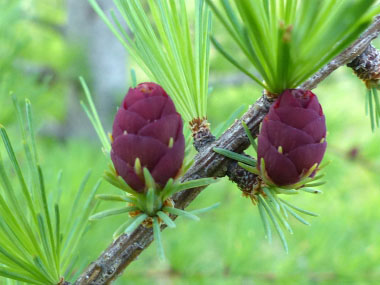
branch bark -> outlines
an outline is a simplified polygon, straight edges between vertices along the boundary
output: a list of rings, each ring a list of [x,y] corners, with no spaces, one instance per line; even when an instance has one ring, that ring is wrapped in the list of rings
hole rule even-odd
[[[304,83],[302,84],[300,88],[307,89],[311,90],[317,87],[317,85],[321,82],[327,77],[334,71],[341,66],[345,65],[353,60],[364,52],[369,45],[373,39],[377,38],[380,32],[380,15],[377,15],[371,25],[354,43],[335,58],[332,61],[322,68],[313,76]]]
[[[241,122],[245,121],[255,137],[258,133],[260,124],[270,108],[271,102],[264,94],[248,110],[241,119],[235,122],[219,139],[207,146],[201,149],[195,158],[195,162],[181,180],[184,181],[207,177],[221,177],[225,176],[231,160],[214,152],[212,148],[217,147],[227,149],[239,153],[245,150],[249,145],[249,141],[242,126]],[[153,230],[140,226],[130,235],[125,234],[121,236],[110,245],[101,255],[97,260],[90,264],[88,268],[84,271],[75,284],[109,284],[119,276],[124,270],[142,251],[148,247],[153,240]],[[373,39],[377,37],[380,31],[380,16],[377,16],[372,24],[353,45],[348,48],[302,85],[301,88],[308,89],[314,88],[337,68],[350,62],[364,51]],[[184,209],[192,202],[203,189],[202,187],[184,191],[177,194],[173,199],[177,208]]]

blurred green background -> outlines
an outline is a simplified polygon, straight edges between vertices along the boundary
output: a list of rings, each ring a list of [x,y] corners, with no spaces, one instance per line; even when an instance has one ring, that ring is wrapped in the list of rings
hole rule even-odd
[[[154,243],[130,266],[115,284],[260,284],[264,283],[285,284],[340,284],[344,283],[367,284],[380,284],[380,130],[371,133],[369,120],[364,111],[364,86],[352,73],[350,69],[342,67],[315,90],[326,114],[328,129],[328,147],[325,161],[332,161],[325,171],[327,184],[319,188],[325,193],[317,196],[306,194],[289,197],[293,203],[320,214],[318,218],[307,219],[313,224],[309,228],[292,219],[291,223],[295,233],[288,237],[290,252],[286,255],[277,237],[271,245],[265,240],[257,209],[246,199],[242,197],[238,189],[226,179],[204,191],[189,208],[199,208],[221,201],[220,207],[204,215],[199,223],[180,218],[176,228],[163,231],[164,244],[168,260],[163,263],[158,260]],[[100,177],[110,160],[101,153],[100,144],[79,106],[83,93],[78,83],[78,76],[83,75],[89,84],[107,130],[111,130],[112,117],[129,84],[129,68],[136,68],[139,82],[147,79],[110,34],[85,1],[67,0],[0,0],[0,123],[6,126],[15,144],[20,140],[10,96],[11,90],[19,99],[28,98],[32,101],[38,135],[39,149],[48,187],[53,190],[59,170],[63,170],[63,177],[65,212],[70,213],[71,200],[83,177],[90,168],[93,172],[91,180],[92,186]],[[261,90],[213,50],[212,54],[211,85],[214,91],[210,94],[208,116],[213,127],[217,127],[235,110],[244,105],[245,110],[260,96]],[[98,221],[86,235],[78,255],[84,266],[97,257],[111,242],[113,232],[126,217],[118,216]],[[228,49],[233,47],[216,21],[213,32]],[[110,186],[103,183],[99,193],[118,193]],[[102,203],[101,208],[115,207],[111,204]],[[236,53],[237,59],[243,56]]]

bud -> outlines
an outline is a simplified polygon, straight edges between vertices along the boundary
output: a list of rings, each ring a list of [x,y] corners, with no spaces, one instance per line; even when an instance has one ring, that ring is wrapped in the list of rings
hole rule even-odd
[[[308,90],[292,89],[288,89],[281,94],[271,107],[268,115],[264,118],[258,140],[258,167],[260,171],[265,173],[272,183],[278,186],[284,186],[294,184],[300,181],[315,165],[319,165],[324,155],[327,146],[326,139],[326,130],[325,117],[321,107],[315,94]],[[265,163],[265,171],[261,170],[262,158]],[[315,171],[310,175],[314,175]]]
[[[135,88],[130,88],[117,113],[113,125],[111,158],[118,175],[120,175],[130,187],[139,192],[144,192],[147,190],[143,174],[143,167],[148,169],[159,187],[163,187],[170,178],[174,178],[180,171],[184,157],[185,142],[183,132],[183,124],[180,114],[177,113],[173,102],[163,89],[162,87],[154,83],[141,83]]]

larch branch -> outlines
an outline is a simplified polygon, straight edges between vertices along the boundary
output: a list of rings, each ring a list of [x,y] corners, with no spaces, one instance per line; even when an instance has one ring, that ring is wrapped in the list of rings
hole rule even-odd
[[[221,177],[225,176],[231,160],[214,152],[213,148],[218,147],[241,153],[249,146],[249,141],[240,122],[245,121],[255,137],[258,133],[260,124],[267,113],[271,103],[264,94],[251,106],[241,119],[236,121],[221,137],[204,148],[197,154],[193,165],[182,178],[183,181],[192,180],[207,177]],[[153,233],[152,229],[141,226],[129,235],[123,234],[117,239],[101,254],[99,258],[88,266],[75,283],[76,285],[91,284],[108,284],[117,278],[132,261],[144,250],[150,245],[153,240]],[[313,89],[337,68],[350,62],[358,56],[365,50],[372,40],[378,36],[380,31],[380,16],[377,16],[372,24],[361,36],[358,40],[303,84],[299,87],[306,89]],[[203,189],[203,187],[184,191],[177,194],[174,198],[176,208],[184,209],[196,198]]]

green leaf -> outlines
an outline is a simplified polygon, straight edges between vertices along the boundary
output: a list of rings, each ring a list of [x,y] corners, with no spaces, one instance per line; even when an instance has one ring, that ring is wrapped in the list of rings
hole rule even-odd
[[[132,198],[128,197],[119,195],[103,194],[99,194],[94,197],[97,199],[107,201],[125,202],[133,203],[136,201]]]
[[[89,109],[82,101],[81,104],[84,110],[91,122],[100,140],[105,151],[109,154],[111,150],[111,145],[102,125],[90,92],[88,87],[83,77],[80,77],[79,79],[83,89],[85,93],[86,98]]]
[[[275,216],[280,222],[289,232],[291,234],[293,234],[293,232],[289,224],[282,215],[280,211],[280,207],[275,197],[275,195],[272,195],[271,190],[270,192],[268,188],[263,188],[264,192],[268,197],[267,205],[272,209],[272,214],[273,212]]]
[[[31,202],[31,194],[25,182],[24,176],[15,156],[11,143],[4,128],[5,127],[1,127],[1,135],[9,157],[16,172],[21,188],[22,195],[12,187],[11,183],[4,169],[1,159],[0,160],[0,178],[5,190],[4,194],[6,198],[10,203],[8,206],[6,202],[1,195],[0,202],[0,214],[7,219],[7,224],[3,224],[2,227],[4,229],[8,228],[7,236],[17,234],[17,238],[12,241],[15,247],[19,249],[26,246],[25,253],[20,256],[20,262],[24,262],[20,267],[26,269],[30,266],[34,267],[33,261],[29,254],[40,255],[45,264],[50,257],[50,262],[47,269],[43,264],[44,271],[42,276],[46,275],[51,280],[58,280],[52,276],[58,275],[56,264],[53,259],[54,253],[52,252],[53,248],[52,244],[47,243],[43,249],[39,240],[39,235],[45,238],[44,232],[38,231],[39,227],[38,216],[35,209],[41,204],[41,199],[37,198],[35,203]],[[9,261],[0,261],[1,263],[10,264],[7,262],[18,259],[15,252],[8,248],[7,256]],[[32,274],[38,279],[45,280],[37,270],[33,269]],[[22,207],[15,195],[22,197],[26,200],[26,205],[23,201]],[[0,241],[0,247],[7,248]],[[22,242],[17,243],[18,238],[22,238]],[[20,131],[24,132],[22,126]],[[54,238],[51,238],[50,241],[51,243]],[[12,210],[8,207],[14,208]],[[26,150],[29,148],[23,148]]]
[[[66,269],[71,265],[72,259],[75,254],[82,237],[89,226],[89,218],[92,214],[97,204],[94,199],[96,193],[101,185],[100,179],[92,188],[90,192],[87,196],[85,200],[81,209],[76,210],[75,219],[74,217],[73,223],[70,223],[65,232],[66,233],[63,237],[63,244],[61,256],[62,262],[62,268]]]
[[[262,203],[258,203],[258,208],[260,216],[266,235],[267,238],[269,243],[273,242],[272,241],[272,238],[271,229],[265,210],[265,209]]]
[[[161,236],[161,232],[160,225],[159,225],[157,217],[154,217],[153,220],[153,228],[154,238],[157,244],[157,246],[158,254],[161,260],[165,260],[166,259],[165,256],[162,241]]]
[[[30,284],[38,284],[45,285],[46,283],[45,282],[41,282],[39,279],[35,279],[27,276],[25,274],[21,274],[13,272],[11,271],[13,270],[8,270],[5,268],[0,267],[0,276],[11,279],[16,280]]]
[[[305,210],[293,205],[286,201],[280,198],[279,199],[280,201],[290,207],[304,214],[317,217],[318,216],[319,216],[318,214]]]
[[[226,149],[225,149],[214,147],[213,150],[218,153],[222,155],[235,160],[246,164],[252,166],[256,166],[256,160],[253,159],[244,155],[233,152]]]
[[[378,93],[376,88],[372,88],[372,92],[374,99],[375,104],[374,107],[374,111],[373,115],[375,118],[376,126],[379,127],[380,127],[380,101]]]
[[[196,215],[208,212],[220,206],[221,203],[219,202],[217,203],[216,203],[208,207],[194,210],[190,211],[190,213]]]
[[[30,101],[27,98],[25,101],[26,110],[26,114],[27,124],[29,130],[32,146],[33,153],[36,164],[40,163],[39,162],[38,154],[36,145],[34,128],[32,116],[31,105]]]
[[[272,194],[270,190],[270,189],[266,188],[268,187],[263,187],[262,189],[267,196],[268,196],[268,200],[274,204],[276,208],[276,211],[279,212],[280,212],[280,206],[275,197],[276,196]]]
[[[137,207],[123,207],[121,208],[117,208],[103,211],[98,213],[91,216],[90,217],[89,219],[93,221],[93,220],[97,220],[102,219],[106,217],[127,213],[130,213],[128,212],[139,210]]]
[[[323,193],[323,192],[317,189],[313,188],[301,187],[303,188],[298,189],[303,191],[305,192],[315,194],[319,194]]]
[[[173,178],[170,178],[167,182],[163,189],[161,191],[160,196],[162,200],[166,200],[167,198],[171,196],[172,191],[176,191],[172,188],[176,186],[174,183],[174,182]]]
[[[59,203],[62,195],[63,189],[61,184],[62,180],[62,176],[63,172],[61,169],[58,173],[57,178],[57,188],[55,192],[56,192],[56,202]]]
[[[131,78],[132,88],[136,88],[137,84],[136,73],[134,69],[132,68],[130,72],[131,74]]]
[[[302,223],[306,225],[310,226],[310,223],[304,219],[295,212],[288,206],[285,204],[284,206],[290,214]]]
[[[3,215],[7,220],[9,224],[13,229],[20,236],[27,236],[30,238],[25,240],[25,244],[30,248],[38,251],[39,247],[36,235],[32,230],[31,226],[25,214],[18,209],[23,209],[18,201],[17,197],[15,196],[15,192],[5,172],[3,164],[0,156],[0,176],[4,191],[6,191],[5,194],[9,202],[5,201],[2,195],[0,195],[0,204],[3,211]]]
[[[7,258],[7,262],[10,266],[11,267],[18,268],[16,267],[21,268],[37,277],[36,279],[39,280],[43,279],[48,280],[50,280],[48,278],[44,278],[43,275],[41,277],[41,273],[37,271],[33,265],[25,262],[22,259],[11,254],[4,248],[0,247],[0,254]],[[1,270],[1,266],[0,268]]]
[[[54,264],[54,257],[52,251],[52,246],[53,244],[49,242],[48,238],[48,234],[45,223],[44,219],[43,219],[41,214],[37,214],[38,223],[40,235],[42,242],[42,247],[50,265]],[[48,276],[49,278],[54,280],[53,274],[47,269],[45,267],[43,263],[39,257],[37,256],[35,259],[36,265],[40,267],[38,268],[45,273],[44,274]]]
[[[259,176],[261,175],[260,171],[258,170],[256,166],[247,165],[247,164],[239,162],[238,165],[245,169],[246,170]]]
[[[199,178],[201,179],[192,180],[180,183],[175,186],[175,190],[172,191],[175,191],[170,193],[172,194],[185,190],[190,189],[207,186],[211,184],[215,183],[219,181],[217,178]]]
[[[146,196],[146,203],[147,211],[149,214],[153,214],[155,209],[155,192],[154,188],[149,188],[147,193]]]
[[[0,226],[1,228],[0,237],[3,243],[7,245],[2,247],[8,252],[12,252],[15,256],[22,257],[30,263],[32,263],[34,254],[31,249],[27,247],[22,239],[24,233],[21,233],[16,230],[13,224],[9,223],[7,217],[1,218],[0,216]]]
[[[157,214],[157,216],[161,218],[167,226],[171,228],[175,228],[176,226],[176,224],[174,222],[168,215],[161,211],[158,211]]]
[[[59,260],[57,258],[57,252],[53,251],[56,249],[56,245],[58,242],[58,240],[55,240],[55,236],[53,232],[53,227],[50,214],[46,196],[44,181],[42,171],[39,165],[37,165],[39,178],[40,190],[41,199],[43,203],[43,216],[42,216],[38,216],[41,217],[41,223],[47,227],[47,233],[46,233],[49,237],[49,242],[47,243],[49,246],[49,250],[56,264],[55,265],[57,272],[56,272],[58,279],[60,276],[59,271],[60,263],[59,265]]]
[[[16,173],[25,199],[26,199],[29,209],[31,210],[32,216],[32,217],[37,225],[36,213],[34,205],[32,201],[31,196],[27,188],[21,169],[15,156],[14,151],[6,131],[4,127],[0,125],[0,133],[7,151],[8,153],[9,158]]]
[[[121,190],[126,192],[132,195],[133,196],[137,197],[141,196],[139,193],[134,190],[126,183],[119,177],[115,176],[115,174],[108,171],[105,171],[103,178],[108,182]]]
[[[125,233],[129,234],[135,230],[135,229],[149,216],[145,214],[141,214],[132,219],[132,220],[131,224],[125,229]]]
[[[0,260],[4,260],[4,256],[8,258],[8,260],[2,262],[9,265],[9,259],[11,260],[14,258],[20,259],[24,259],[26,265],[21,265],[20,267],[24,272],[28,272],[38,279],[45,279],[44,275],[37,271],[33,263],[33,258],[34,253],[30,253],[30,248],[25,246],[25,240],[19,240],[25,237],[21,235],[16,235],[16,234],[12,225],[8,225],[4,219],[0,218],[0,222],[1,230],[0,234],[2,242],[3,242],[2,247],[4,252],[1,254],[3,255]],[[17,266],[16,267],[12,266],[12,269],[16,270]]]
[[[285,250],[288,254],[288,247],[286,239],[284,234],[280,226],[277,221],[277,220],[261,195],[258,195],[259,203],[262,203],[263,207],[270,218],[279,236]]]
[[[72,219],[68,216],[62,224],[59,203],[62,190],[60,185],[61,171],[58,177],[58,190],[53,193],[49,193],[45,185],[42,169],[38,164],[37,146],[34,135],[34,128],[32,119],[30,102],[26,100],[25,107],[26,115],[23,116],[17,100],[14,101],[22,138],[21,142],[25,153],[29,173],[18,163],[13,146],[4,127],[0,125],[0,135],[7,151],[10,163],[6,161],[14,170],[9,178],[3,162],[0,156],[0,180],[2,191],[0,199],[0,276],[35,284],[58,284],[62,272],[67,270],[67,264],[72,265],[77,248],[83,234],[88,228],[88,218],[96,204],[93,199],[100,183],[96,184],[85,203],[79,201],[83,190],[78,191],[77,197],[74,199],[72,211],[69,211]],[[13,185],[13,175],[19,185]],[[61,228],[65,229],[65,236],[61,232]],[[26,119],[27,129],[23,126]]]
[[[117,228],[113,234],[113,239],[117,239],[120,235],[124,233],[126,228],[133,222],[133,219],[128,219],[127,221],[122,224]]]
[[[169,213],[179,216],[183,216],[190,219],[197,221],[201,220],[195,215],[189,212],[175,208],[171,207],[164,207],[162,210]]]
[[[60,229],[61,225],[61,220],[60,216],[59,205],[57,204],[56,203],[54,208],[55,210],[55,237],[56,245],[55,252],[57,268],[62,269],[60,268],[61,246],[61,233]]]
[[[91,175],[92,170],[89,170],[86,174],[82,180],[78,190],[72,204],[72,206],[68,220],[69,220],[69,223],[67,225],[66,232],[71,226],[75,219],[74,218],[79,206],[81,198],[86,188],[86,186],[88,182]]]
[[[326,184],[326,181],[321,181],[319,182],[311,183],[307,183],[303,186],[309,187],[313,187],[320,186]]]
[[[251,144],[254,148],[257,153],[257,145],[254,138],[253,137],[251,132],[247,125],[244,121],[242,121],[242,125]]]
[[[145,180],[145,182],[148,188],[156,189],[155,188],[155,183],[154,179],[150,173],[150,171],[145,167],[144,166],[143,172]]]
[[[372,90],[370,89],[366,89],[365,98],[365,113],[368,117],[369,113],[369,99],[371,95],[370,94]]]
[[[59,280],[60,277],[55,278],[53,277],[52,277],[51,273],[47,270],[42,262],[42,261],[37,255],[34,259],[34,263],[44,275],[50,278],[50,280]]]

